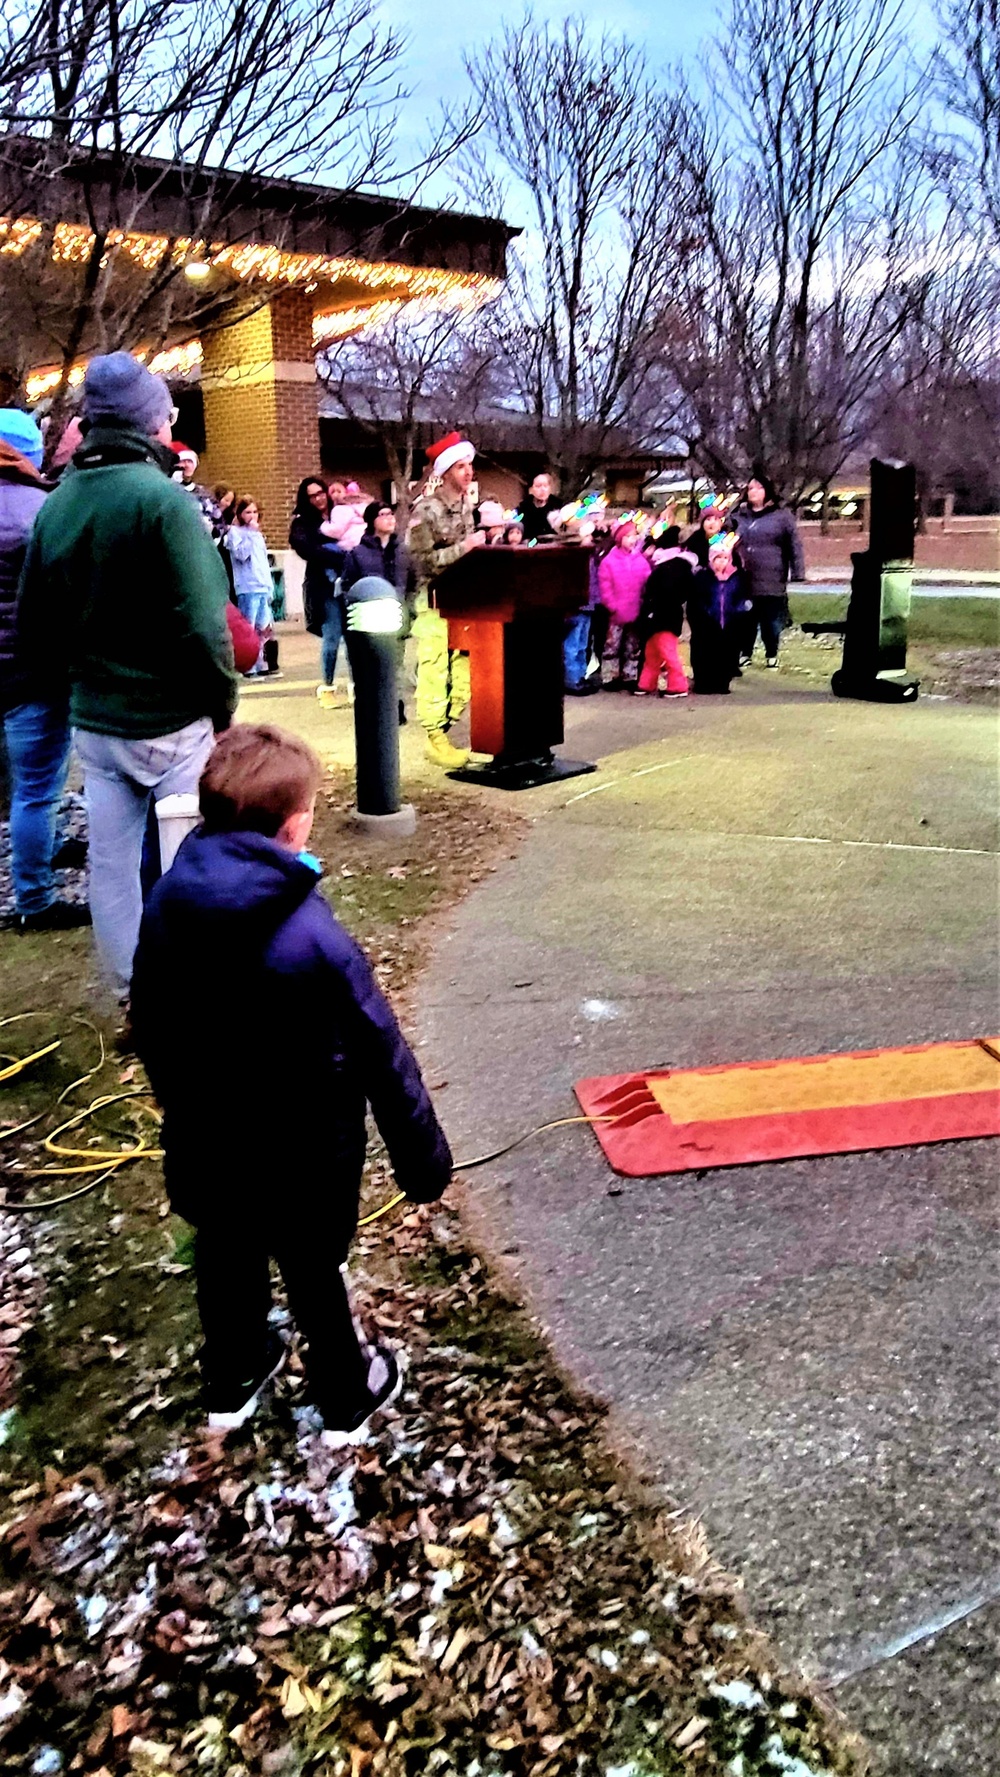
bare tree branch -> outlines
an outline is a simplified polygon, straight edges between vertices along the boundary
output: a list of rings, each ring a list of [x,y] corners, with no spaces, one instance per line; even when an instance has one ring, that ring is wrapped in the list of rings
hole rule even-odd
[[[476,318],[455,310],[427,314],[414,304],[404,306],[388,319],[328,349],[319,359],[320,377],[342,412],[380,445],[397,492],[399,530],[404,532],[409,513],[412,486],[419,478],[421,448],[432,431],[458,423],[473,427],[479,410],[496,388],[493,346]]]
[[[391,176],[395,120],[406,91],[398,79],[403,40],[378,22],[375,0],[100,0],[9,0],[0,31],[0,172],[7,220],[40,217],[43,230],[21,255],[4,254],[0,275],[13,325],[0,336],[0,349],[27,357],[46,343],[62,365],[61,398],[75,359],[88,350],[160,344],[181,325],[193,333],[231,318],[267,298],[219,274],[199,288],[184,275],[183,242],[236,241],[261,232],[280,249],[292,221],[259,214],[252,194],[256,177],[336,180],[349,190]],[[71,263],[52,264],[54,216],[50,191],[68,178],[93,236]],[[157,233],[157,204],[167,183],[184,225],[139,265],[124,236]],[[474,120],[464,113],[444,122],[463,141]],[[435,165],[448,145],[441,135],[428,156]]]
[[[685,260],[674,327],[667,332],[668,353],[685,394],[695,451],[708,469],[738,480],[754,462],[763,463],[793,502],[812,486],[827,486],[872,423],[873,403],[903,331],[926,298],[937,257],[924,224],[930,197],[924,167],[909,147],[920,97],[919,83],[903,76],[899,0],[743,0],[726,18],[726,75],[711,107],[690,102],[681,150],[700,248]]]
[[[663,224],[680,203],[680,173],[674,149],[679,127],[677,100],[663,96],[636,47],[608,34],[592,38],[584,21],[572,18],[557,30],[538,24],[529,12],[519,25],[510,27],[466,64],[484,124],[478,153],[466,159],[465,189],[504,213],[525,212],[531,224],[522,250],[514,254],[507,289],[487,317],[506,376],[522,408],[534,418],[539,445],[559,471],[565,492],[574,492],[588,481],[614,432],[641,445],[645,432],[670,427],[666,378],[656,378],[656,415],[640,397],[648,372],[662,360],[661,332],[684,239]]]

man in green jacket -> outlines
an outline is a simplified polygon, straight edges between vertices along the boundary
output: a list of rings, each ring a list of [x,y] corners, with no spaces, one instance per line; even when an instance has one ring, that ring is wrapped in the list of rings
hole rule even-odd
[[[75,747],[82,766],[89,828],[90,902],[99,957],[121,1000],[127,997],[142,908],[139,864],[150,799],[195,792],[216,732],[228,726],[236,703],[237,684],[226,616],[229,586],[221,560],[190,496],[170,478],[177,462],[169,448],[171,399],[167,386],[124,351],[92,359],[83,386],[84,440],[58,488],[42,508],[29,545],[20,592],[18,637],[36,676],[55,690],[68,686]]]

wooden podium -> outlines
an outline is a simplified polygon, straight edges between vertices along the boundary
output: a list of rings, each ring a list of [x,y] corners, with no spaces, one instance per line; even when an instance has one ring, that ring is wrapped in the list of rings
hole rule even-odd
[[[471,750],[494,755],[490,765],[471,765],[449,773],[454,778],[515,791],[594,771],[594,764],[554,758],[551,748],[563,740],[564,620],[584,608],[589,598],[589,546],[557,543],[542,545],[499,545],[474,549],[439,575],[435,590],[437,608],[448,619],[449,647],[469,653],[471,674]]]

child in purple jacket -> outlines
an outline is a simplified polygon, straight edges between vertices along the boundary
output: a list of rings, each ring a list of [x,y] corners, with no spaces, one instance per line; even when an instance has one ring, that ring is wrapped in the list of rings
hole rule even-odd
[[[292,1312],[307,1343],[306,1374],[330,1445],[356,1440],[373,1412],[398,1394],[402,1375],[392,1351],[360,1341],[340,1269],[356,1227],[369,1104],[402,1191],[415,1203],[438,1199],[451,1179],[451,1154],[414,1058],[362,952],[341,926],[318,888],[319,864],[304,851],[323,768],[311,747],[276,727],[238,725],[220,737],[200,782],[202,826],[188,837],[149,900],[142,924],[130,991],[135,1044],[164,1113],[165,1182],[172,1208],[195,1226],[195,1273],[204,1340],[202,1363],[211,1427],[231,1430],[248,1419],[285,1353],[269,1327],[271,1256],[283,1275]],[[262,1075],[266,1057],[286,1057],[287,1077],[280,1113],[273,1108]]]

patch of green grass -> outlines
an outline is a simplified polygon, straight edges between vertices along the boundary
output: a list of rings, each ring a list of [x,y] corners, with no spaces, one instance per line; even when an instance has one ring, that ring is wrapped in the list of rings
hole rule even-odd
[[[910,643],[947,648],[1000,646],[1000,599],[932,597],[918,596],[912,600],[909,628]],[[804,594],[792,591],[789,602],[793,622],[827,622],[846,617],[849,593],[846,587],[843,594]]]

